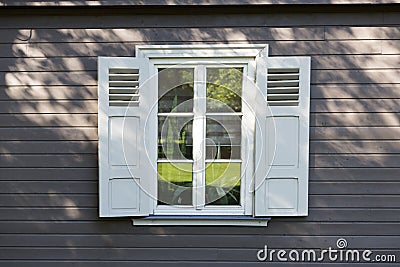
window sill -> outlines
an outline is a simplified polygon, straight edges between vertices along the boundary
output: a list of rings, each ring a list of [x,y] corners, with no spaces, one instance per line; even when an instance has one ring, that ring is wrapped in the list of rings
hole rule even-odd
[[[272,218],[255,218],[251,216],[170,216],[158,215],[156,216],[151,216],[140,218],[136,218],[132,220],[134,226],[188,226],[192,225],[199,226],[219,226],[217,225],[226,226],[260,226],[267,227],[268,221]]]

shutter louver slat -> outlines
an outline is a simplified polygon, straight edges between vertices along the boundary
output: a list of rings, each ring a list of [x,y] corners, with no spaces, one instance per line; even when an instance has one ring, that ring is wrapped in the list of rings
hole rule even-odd
[[[295,68],[291,69],[269,68],[267,76],[267,100],[269,105],[274,106],[298,106],[299,102],[299,69]]]
[[[134,106],[139,105],[139,69],[131,69],[113,68],[109,70],[109,106],[128,106],[132,105]]]

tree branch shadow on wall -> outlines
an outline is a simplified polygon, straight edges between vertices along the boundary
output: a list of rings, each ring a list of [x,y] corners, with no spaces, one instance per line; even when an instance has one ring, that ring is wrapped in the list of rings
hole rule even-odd
[[[0,168],[3,220],[37,222],[42,220],[87,227],[77,230],[72,227],[60,228],[55,225],[34,224],[21,232],[48,233],[94,233],[102,235],[101,240],[105,246],[115,246],[119,241],[110,234],[158,234],[178,237],[182,234],[258,235],[261,231],[266,236],[257,236],[256,242],[262,247],[268,235],[317,235],[331,231],[319,223],[340,221],[348,224],[354,220],[352,208],[368,209],[363,220],[370,221],[380,206],[369,205],[371,195],[400,194],[398,187],[383,188],[374,186],[381,182],[398,182],[396,174],[400,141],[394,141],[400,133],[400,120],[398,110],[400,95],[398,57],[391,55],[399,52],[397,44],[385,40],[393,37],[393,29],[371,29],[375,40],[360,40],[361,29],[342,27],[266,27],[228,27],[202,28],[187,22],[189,27],[149,28],[67,29],[39,28],[25,29],[8,30],[1,46],[0,109]],[[172,227],[132,228],[128,219],[97,219],[97,56],[133,56],[136,44],[194,44],[203,43],[269,43],[271,56],[284,55],[312,55],[311,144],[310,167],[310,216],[303,218],[279,218],[272,220],[267,230],[227,227],[223,229],[211,227]],[[80,244],[73,236],[68,236],[62,245],[69,246]],[[351,202],[352,194],[365,198],[365,202]],[[355,189],[342,197],[343,184]],[[306,247],[312,245],[315,240],[311,238],[297,245]],[[328,29],[332,39],[326,40]],[[382,56],[384,48],[389,54]]]

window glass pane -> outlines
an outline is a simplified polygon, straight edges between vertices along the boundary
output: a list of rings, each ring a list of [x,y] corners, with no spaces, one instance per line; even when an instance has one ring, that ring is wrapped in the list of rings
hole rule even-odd
[[[159,116],[158,121],[158,159],[180,160],[185,159],[191,159],[194,157],[192,156],[193,144],[192,133],[193,117],[183,117],[163,116]]]
[[[223,115],[225,116],[207,116],[206,125],[206,159],[241,159],[241,117],[239,116]]]
[[[192,205],[192,163],[176,163],[171,162],[167,163],[158,163],[158,205]]]
[[[158,78],[158,113],[181,112],[193,112],[193,99],[194,93],[193,89],[194,81],[194,70],[190,68],[169,68],[165,69],[159,69]]]
[[[240,205],[240,187],[241,183],[240,176],[241,178],[240,169],[241,163],[210,163],[206,165],[206,205]]]
[[[207,99],[207,112],[241,112],[241,107],[242,105],[241,100],[242,88],[243,72],[243,68],[207,68],[207,75],[206,79],[207,85],[206,93]]]

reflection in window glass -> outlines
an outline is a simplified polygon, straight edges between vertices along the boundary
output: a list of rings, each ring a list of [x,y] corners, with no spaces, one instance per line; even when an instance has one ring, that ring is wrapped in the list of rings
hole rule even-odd
[[[207,68],[207,87],[206,91],[207,103],[207,112],[241,112],[242,103],[241,102],[242,87],[243,75],[243,68]]]
[[[241,159],[241,120],[240,116],[233,116],[229,115],[227,116],[208,116],[206,122],[206,159]]]
[[[158,107],[158,113],[181,112],[193,112],[193,99],[194,93],[193,89],[194,85],[194,70],[186,68],[168,68],[166,69],[159,69],[158,78],[158,100],[159,98]]]
[[[171,162],[167,163],[158,163],[158,205],[192,205],[192,163],[176,163]]]
[[[222,163],[216,163],[212,163],[206,164],[206,205],[240,205],[240,194],[241,176],[240,169],[241,163],[234,163],[230,162]]]
[[[241,206],[241,143],[242,135],[241,131],[243,68],[231,68],[227,67],[217,68],[210,67],[206,68],[206,87],[201,82],[195,89],[194,78],[194,68],[184,67],[186,68],[160,68],[158,74],[158,177],[158,205],[180,205],[193,207],[193,194],[202,198],[206,205],[220,205]],[[200,155],[201,164],[193,163],[193,138],[204,139],[207,140],[197,140],[196,155]],[[194,117],[201,119],[201,123],[195,125],[197,128],[193,134],[193,123]],[[205,104],[200,97],[195,97],[194,90],[207,90],[197,92],[197,96],[206,95]],[[195,177],[197,183],[205,184],[205,187],[193,187]],[[197,106],[196,113],[192,111]],[[203,104],[207,105],[204,111]]]
[[[193,144],[192,133],[192,117],[179,117],[163,116],[159,116],[158,121],[158,158],[161,159],[177,160],[188,159],[192,159]]]

